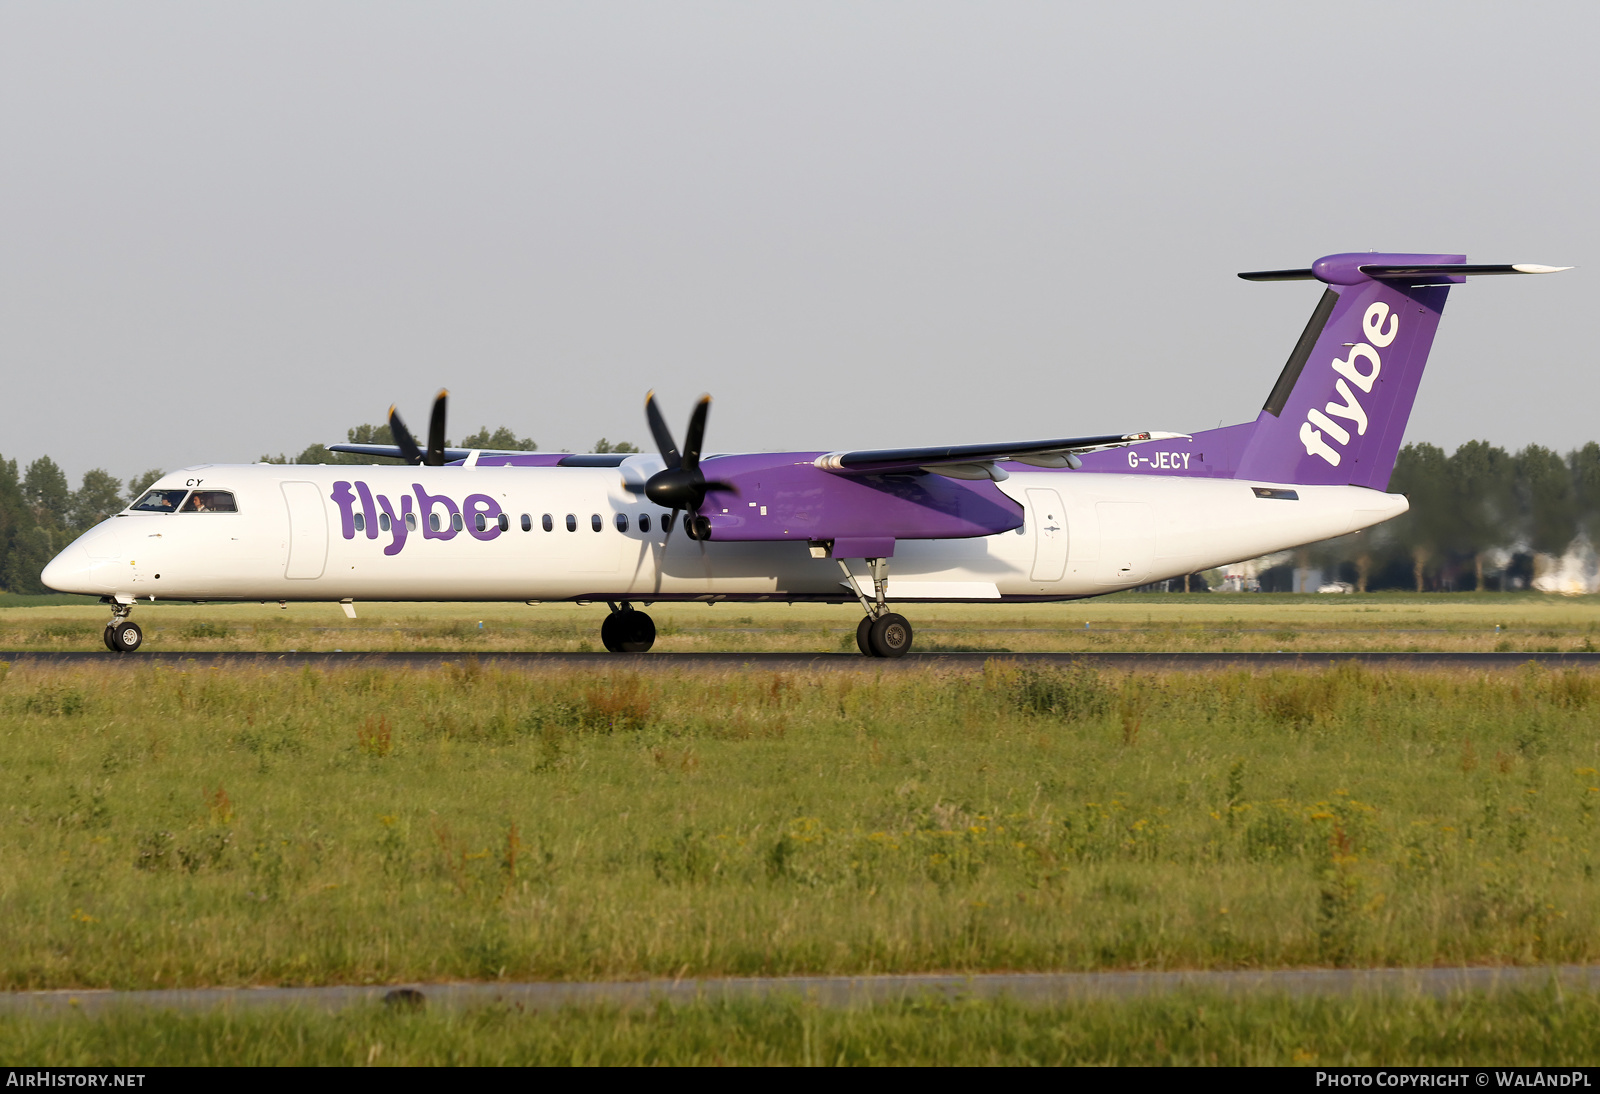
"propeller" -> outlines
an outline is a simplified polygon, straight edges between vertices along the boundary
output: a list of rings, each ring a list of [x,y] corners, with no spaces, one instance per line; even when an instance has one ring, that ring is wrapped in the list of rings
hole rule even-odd
[[[414,465],[440,466],[444,464],[446,413],[448,389],[440,389],[436,396],[431,414],[427,450],[423,452],[393,405],[389,409],[388,420],[392,435],[407,462]]]
[[[699,511],[709,491],[733,491],[731,484],[706,480],[700,469],[702,445],[711,398],[708,394],[701,397],[692,413],[685,439],[684,449],[680,452],[656,403],[653,391],[647,394],[645,410],[649,426],[666,466],[647,481],[644,488],[646,496],[656,504],[674,511],[686,511],[685,530],[692,540],[706,540],[710,534],[709,521],[699,515]]]

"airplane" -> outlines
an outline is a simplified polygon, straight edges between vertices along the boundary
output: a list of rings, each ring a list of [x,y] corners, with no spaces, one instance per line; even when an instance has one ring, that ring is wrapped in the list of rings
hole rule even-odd
[[[608,604],[599,636],[612,652],[643,653],[655,643],[656,625],[636,604],[683,602],[859,603],[858,648],[869,657],[900,658],[913,648],[913,627],[896,609],[904,604],[1065,601],[1116,592],[1351,533],[1407,512],[1407,498],[1386,490],[1447,294],[1468,276],[1553,273],[1570,267],[1468,264],[1463,254],[1347,253],[1321,257],[1308,268],[1241,273],[1249,281],[1319,280],[1325,291],[1255,420],[1189,434],[1151,431],[1001,443],[821,452],[706,453],[704,447],[710,397],[696,403],[680,450],[651,392],[644,405],[657,454],[577,454],[467,450],[445,446],[446,391],[436,397],[425,450],[391,407],[392,445],[340,444],[329,448],[400,463],[364,465],[193,465],[163,476],[125,510],[86,532],[47,564],[41,580],[55,591],[99,596],[113,611],[103,633],[108,650],[133,653],[144,638],[130,614],[138,601],[338,602],[353,619],[356,601],[561,601]]]

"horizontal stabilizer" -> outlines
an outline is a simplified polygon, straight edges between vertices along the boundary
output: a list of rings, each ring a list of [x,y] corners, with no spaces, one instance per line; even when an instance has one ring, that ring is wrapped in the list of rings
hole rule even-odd
[[[1526,263],[1514,264],[1462,264],[1360,265],[1356,268],[1367,277],[1384,280],[1424,276],[1471,276],[1525,274],[1545,274],[1565,271],[1575,267],[1560,267]],[[1266,282],[1318,279],[1315,271],[1308,269],[1242,272],[1236,276],[1247,281]]]
[[[1250,281],[1265,282],[1300,280],[1315,280],[1315,274],[1310,268],[1304,269],[1267,271],[1244,272],[1237,273],[1239,278]]]
[[[1557,267],[1534,264],[1425,264],[1421,265],[1362,265],[1358,267],[1362,273],[1377,279],[1392,279],[1422,276],[1469,276],[1527,274],[1544,274],[1564,271],[1574,267]]]
[[[1149,431],[1139,433],[1034,441],[826,453],[813,462],[820,469],[843,475],[870,474],[921,469],[962,478],[994,477],[991,473],[977,474],[977,470],[1000,460],[1011,460],[1043,466],[1075,466],[1074,454],[1120,447],[1152,440],[1187,439],[1187,434]]]

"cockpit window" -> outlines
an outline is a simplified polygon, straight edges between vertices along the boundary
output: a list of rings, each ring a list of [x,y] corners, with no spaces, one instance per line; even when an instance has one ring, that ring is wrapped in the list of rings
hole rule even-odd
[[[172,513],[177,511],[187,491],[183,489],[154,489],[148,491],[130,506],[131,511]]]
[[[193,492],[180,511],[187,513],[194,512],[221,512],[232,513],[237,512],[234,495],[230,492],[210,490],[198,490]]]

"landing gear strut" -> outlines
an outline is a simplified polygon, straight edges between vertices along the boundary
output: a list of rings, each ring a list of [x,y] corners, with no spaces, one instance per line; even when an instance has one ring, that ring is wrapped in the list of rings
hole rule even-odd
[[[106,647],[113,652],[122,653],[130,653],[136,651],[142,643],[142,629],[128,618],[131,613],[132,605],[114,602],[112,606],[113,614],[112,618],[105,626],[103,636]]]
[[[870,600],[862,591],[857,579],[851,572],[845,560],[837,559],[849,585],[856,593],[866,614],[857,628],[857,645],[863,654],[870,657],[895,658],[903,656],[911,650],[914,636],[912,626],[903,616],[889,611],[886,602],[886,589],[889,562],[888,558],[868,558],[867,563],[873,580],[874,598]]]
[[[650,616],[643,612],[635,610],[629,602],[623,601],[620,605],[608,602],[611,612],[601,624],[601,640],[607,650],[614,653],[644,653],[652,648],[656,635],[656,627]]]

